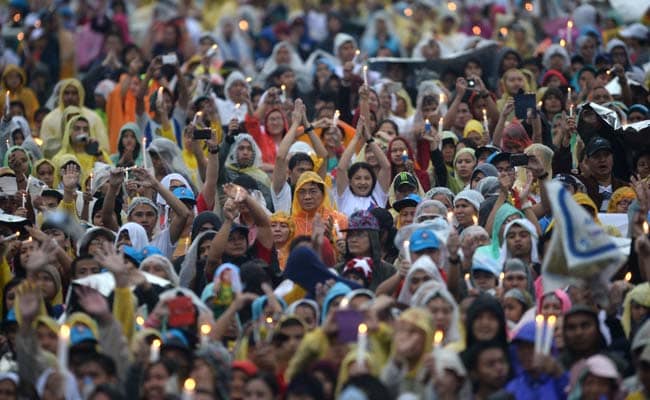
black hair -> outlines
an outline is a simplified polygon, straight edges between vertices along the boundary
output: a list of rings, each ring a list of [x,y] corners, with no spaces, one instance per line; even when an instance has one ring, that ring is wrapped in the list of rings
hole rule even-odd
[[[123,138],[122,132],[124,132],[128,131],[132,132],[135,137],[135,147],[133,151],[133,155],[134,154],[136,158],[141,152],[141,147],[140,140],[138,140],[137,134],[131,129],[126,129],[124,130],[120,129],[119,137],[117,146],[119,155],[121,156],[123,154],[124,150],[124,146],[122,142],[122,138]]]
[[[4,286],[2,294],[2,320],[5,321],[10,308],[7,307],[7,294],[10,290],[19,285],[23,282],[24,278],[22,277],[14,277]]]
[[[397,124],[393,120],[389,119],[385,119],[383,120],[378,122],[377,125],[377,129],[379,129],[379,127],[385,123],[391,124],[393,127],[397,135],[399,136],[399,128]]]
[[[481,342],[474,336],[473,327],[473,322],[484,312],[492,313],[498,321],[498,331],[496,335],[492,340],[498,341],[504,348],[507,344],[507,335],[505,330],[506,324],[504,311],[500,303],[492,296],[483,294],[478,297],[469,307],[466,313],[466,324],[467,336],[466,340],[467,344],[467,348],[469,348],[475,344]]]
[[[385,254],[384,259],[389,262],[397,257],[399,253],[399,251],[394,244],[394,239],[397,233],[397,230],[394,225],[394,220],[389,211],[382,207],[377,207],[370,210],[370,213],[374,215],[379,224],[380,230],[380,240]],[[382,234],[386,233],[386,237],[382,239]]]
[[[299,152],[294,154],[293,154],[289,160],[289,164],[288,165],[290,170],[293,170],[299,163],[303,162],[307,162],[311,163],[313,170],[314,164],[314,163],[310,156],[306,153]]]
[[[391,391],[377,378],[369,374],[364,374],[350,377],[347,382],[344,383],[343,389],[344,389],[350,386],[357,388],[365,394],[368,399],[379,400],[392,400]]]
[[[421,107],[427,106],[433,104],[439,105],[439,102],[437,97],[432,95],[424,95],[421,101]]]
[[[301,244],[304,243],[311,243],[311,237],[307,235],[301,235],[294,237],[290,243],[289,250],[290,248],[290,252],[292,251]]]
[[[467,348],[463,353],[461,358],[467,370],[469,371],[473,370],[477,367],[479,358],[482,353],[488,350],[495,349],[501,349],[503,352],[505,357],[508,361],[510,363],[508,351],[506,346],[502,342],[495,340],[489,340],[491,341],[478,342]]]
[[[87,260],[94,260],[94,256],[84,252],[74,259],[72,263],[71,264],[71,274],[74,278],[76,275],[76,270],[79,263],[79,262]]]
[[[89,354],[88,356],[81,360],[79,364],[94,363],[98,365],[105,373],[111,377],[117,377],[117,369],[116,364],[113,358],[107,355],[99,352],[93,354]]]
[[[353,189],[351,185],[349,186],[350,190],[354,195],[362,197],[371,197],[377,182],[377,178],[375,173],[372,167],[369,163],[365,162],[356,162],[350,166],[347,172],[348,180],[351,181],[353,176],[360,170],[364,169],[368,171],[371,176],[372,185],[368,194],[364,196],[358,193],[354,193]]]
[[[323,389],[321,382],[314,376],[308,373],[300,373],[295,375],[288,385],[286,392],[287,397],[291,394],[298,396],[308,396],[316,400],[323,399],[325,395]]]
[[[246,380],[246,384],[254,380],[261,380],[270,390],[274,398],[280,394],[280,389],[279,385],[275,376],[267,372],[260,372]]]
[[[649,156],[650,158],[650,148],[646,147],[634,155],[633,160],[632,166],[633,172],[636,172],[637,166],[638,161],[643,157],[645,156]]]
[[[99,384],[95,389],[90,396],[89,399],[93,399],[97,395],[102,394],[107,397],[111,400],[125,400],[126,398],[120,389],[114,385],[110,384]]]

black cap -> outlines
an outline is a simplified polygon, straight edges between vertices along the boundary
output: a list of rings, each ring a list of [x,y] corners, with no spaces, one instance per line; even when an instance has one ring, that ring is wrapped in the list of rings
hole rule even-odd
[[[400,186],[406,184],[412,186],[412,187],[417,189],[418,185],[416,177],[412,174],[408,172],[400,172],[396,177],[394,181],[394,190],[398,190]]]
[[[507,152],[499,152],[491,154],[486,161],[491,164],[495,166],[496,166],[497,163],[505,160],[510,161],[510,157],[511,153]]]
[[[612,153],[612,148],[611,144],[608,140],[600,136],[596,136],[591,138],[586,146],[586,153],[588,157],[592,156],[597,152],[601,150],[606,150]]]

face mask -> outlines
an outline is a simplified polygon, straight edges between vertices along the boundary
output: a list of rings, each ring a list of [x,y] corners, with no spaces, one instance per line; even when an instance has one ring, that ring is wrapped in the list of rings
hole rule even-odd
[[[88,141],[89,137],[89,135],[87,134],[80,134],[82,135],[78,135],[75,137],[73,139],[74,142],[79,143]]]

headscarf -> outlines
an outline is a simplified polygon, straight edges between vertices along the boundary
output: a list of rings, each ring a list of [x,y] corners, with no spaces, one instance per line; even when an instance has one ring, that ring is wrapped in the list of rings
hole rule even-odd
[[[501,251],[502,239],[499,234],[502,227],[508,217],[512,215],[517,215],[518,218],[523,218],[525,217],[523,213],[508,203],[504,203],[497,211],[494,220],[492,228],[491,239],[491,243],[492,253],[495,258],[499,257]]]
[[[460,192],[454,197],[454,203],[453,201],[454,207],[459,200],[464,200],[474,207],[477,214],[480,208],[480,205],[484,200],[483,196],[479,192],[475,190],[468,189]]]
[[[434,261],[427,255],[423,255],[416,260],[411,267],[408,272],[403,285],[400,291],[397,301],[402,304],[412,304],[416,292],[411,293],[409,288],[414,274],[419,271],[425,272],[429,279],[434,281],[441,285],[446,285]],[[419,304],[416,306],[426,306],[426,301],[425,304]]]
[[[266,173],[261,169],[262,161],[262,154],[260,149],[253,137],[251,135],[244,133],[240,133],[235,137],[234,142],[231,146],[224,165],[227,168],[238,173],[248,175],[268,187],[270,187],[271,183],[267,173]],[[253,156],[252,165],[243,166],[239,165],[237,158],[237,150],[239,146],[243,141],[249,142],[253,151]]]
[[[120,227],[115,238],[115,245],[116,247],[120,236],[123,231],[127,231],[128,233],[131,244],[131,247],[140,252],[143,248],[149,244],[147,233],[143,227],[139,224],[132,222],[128,222]]]
[[[504,239],[501,245],[499,260],[500,265],[503,265],[504,262],[511,257],[507,249],[507,242],[505,239],[506,236],[511,227],[515,225],[519,226],[523,228],[530,233],[531,239],[531,263],[538,263],[540,262],[537,243],[539,238],[537,231],[533,224],[529,220],[525,218],[519,218],[509,222],[506,226],[504,230]]]
[[[56,177],[57,173],[57,168],[55,164],[50,160],[45,158],[43,158],[36,161],[35,162],[33,166],[33,176],[37,178],[38,178],[38,168],[43,164],[47,164],[51,166],[53,170],[53,185],[56,186],[55,183],[57,179]]]
[[[117,144],[117,148],[118,152],[110,156],[113,164],[117,165],[124,151],[124,146],[122,142],[124,134],[128,131],[134,132],[136,144],[134,150],[135,154],[133,154],[134,162],[136,166],[142,166],[144,161],[143,158],[144,152],[142,148],[142,139],[143,135],[139,127],[136,123],[130,122],[125,124],[121,127],[119,132]]]
[[[90,128],[90,120],[81,114],[76,116],[72,117],[65,127],[63,138],[61,144],[61,148],[54,158],[54,160],[69,155],[75,155],[77,158],[81,167],[81,181],[84,182],[89,175],[89,173],[93,170],[94,164],[97,160],[97,156],[91,155],[84,152],[77,152],[75,151],[71,142],[72,129],[74,124],[78,121],[82,119],[88,123]],[[94,130],[89,128],[89,138],[97,140],[98,138],[94,136]],[[100,150],[105,160],[109,160],[111,158],[102,150]]]
[[[191,178],[192,174],[184,163],[181,150],[176,143],[168,139],[159,137],[154,139],[147,147],[147,156],[150,157],[152,152],[158,155],[160,159],[163,163],[166,169],[166,173],[177,173],[185,177],[187,181],[191,183]],[[194,186],[189,186],[195,194],[199,191]]]
[[[278,211],[271,215],[270,218],[271,223],[283,223],[288,225],[289,229],[289,235],[286,242],[282,245],[276,244],[276,249],[277,249],[279,265],[283,271],[285,266],[289,255],[289,250],[291,242],[295,236],[296,230],[296,226],[294,222],[291,218],[289,214],[283,211]]]
[[[628,292],[625,298],[623,306],[623,313],[621,318],[621,322],[627,338],[631,338],[631,334],[647,320],[650,319],[646,316],[645,320],[634,323],[631,317],[631,303],[632,301],[646,308],[650,308],[650,283],[646,282],[638,285]]]
[[[461,331],[463,328],[460,323],[460,311],[457,303],[445,286],[434,280],[431,280],[424,283],[420,286],[413,296],[410,303],[411,307],[417,307],[426,308],[428,303],[435,298],[441,298],[447,302],[452,308],[452,319],[449,327],[444,333],[443,343],[447,344],[461,340]]]
[[[181,181],[183,184],[192,194],[194,196],[196,195],[188,179],[184,176],[178,173],[170,173],[163,177],[163,178],[160,182],[166,189],[170,190],[171,181],[176,180]],[[156,197],[156,203],[165,206],[168,204],[159,192]]]
[[[54,185],[53,189],[58,189],[60,185],[62,176],[62,172],[61,171],[64,166],[69,163],[72,162],[77,165],[80,169],[82,168],[80,163],[76,156],[72,154],[63,154],[61,155],[57,155],[52,161],[55,167],[54,171],[54,175],[53,184]],[[82,175],[83,177],[83,170]]]
[[[26,156],[28,165],[27,176],[32,175],[33,169],[32,162],[32,158],[30,154],[24,147],[20,146],[11,146],[7,151],[4,156],[3,165],[5,167],[9,167],[9,158],[11,154],[17,151],[22,151],[25,155]]]
[[[474,131],[477,132],[482,135],[484,134],[484,128],[481,122],[475,119],[470,119],[466,124],[463,131],[463,138],[467,138],[469,134],[469,133]]]
[[[421,308],[409,308],[399,316],[399,321],[407,322],[422,330],[425,336],[424,344],[424,348],[415,366],[410,371],[406,371],[406,377],[411,379],[415,378],[427,354],[431,352],[433,345],[433,338],[434,334],[432,318],[428,310]],[[393,345],[392,353],[394,356],[395,348]]]
[[[459,157],[464,154],[470,154],[475,164],[477,160],[474,149],[466,147],[459,150],[455,153],[452,166],[454,173],[453,180],[448,184],[454,193],[458,193],[464,189],[469,183],[469,180],[467,183],[461,180],[458,174],[456,167],[456,163]]]
[[[588,194],[580,192],[578,192],[573,195],[573,199],[581,206],[585,207],[589,207],[592,211],[593,216],[594,220],[598,225],[602,224],[598,217],[598,213],[599,211],[594,201],[590,198]]]
[[[616,208],[619,202],[624,199],[632,201],[632,200],[636,199],[636,194],[632,188],[628,186],[623,186],[614,191],[610,200],[607,211],[609,213],[617,213]]]
[[[287,315],[296,315],[296,309],[300,306],[307,306],[313,309],[316,323],[320,320],[320,310],[317,302],[313,300],[309,299],[302,299],[294,302],[290,304],[287,310]]]
[[[235,294],[243,293],[243,287],[240,275],[240,269],[236,265],[229,263],[224,263],[217,268],[211,279],[210,283],[206,285],[201,294],[201,299],[204,303],[209,304],[208,300],[212,297],[216,295],[214,287],[217,281],[221,286],[221,274],[226,271],[231,271],[231,278],[230,287],[234,295]]]
[[[327,317],[330,307],[331,302],[338,297],[342,297],[346,295],[353,290],[347,285],[341,282],[337,282],[331,287],[327,293],[323,302],[321,315],[320,316],[320,322],[322,326]]]
[[[218,231],[222,224],[221,220],[214,212],[210,211],[204,211],[199,213],[193,221],[191,231],[191,240],[194,241],[201,232],[199,232],[200,229],[204,224],[209,223],[213,225],[213,229],[211,230]]]
[[[263,314],[264,308],[268,302],[268,297],[265,295],[259,297],[252,302],[251,307],[251,319],[254,321],[258,321]],[[280,297],[276,296],[274,297],[280,305],[282,309],[282,311],[286,310],[287,306],[286,302]]]
[[[335,211],[329,196],[329,191],[321,177],[316,173],[312,171],[308,171],[301,174],[296,185],[292,202],[291,215],[296,225],[296,235],[310,234],[312,230],[312,225],[313,219],[316,214],[320,214],[321,218],[326,222],[331,215],[341,230],[347,228],[347,220],[344,215]],[[308,183],[313,183],[317,184],[322,188],[323,194],[323,199],[321,204],[316,210],[309,212],[303,210],[300,204],[298,193],[303,186]]]
[[[567,293],[560,289],[556,289],[555,291],[548,293],[543,294],[545,295],[540,296],[537,302],[537,312],[538,314],[542,312],[543,300],[548,296],[554,296],[560,301],[561,307],[561,312],[564,316],[572,307],[572,303]]]
[[[169,280],[175,287],[179,286],[179,277],[176,272],[173,265],[169,259],[163,256],[158,254],[154,254],[149,256],[142,261],[139,268],[140,270],[146,263],[151,262],[157,263],[162,266],[165,271],[167,276],[165,279]]]
[[[179,285],[183,287],[190,287],[192,280],[194,280],[197,274],[197,264],[199,261],[199,249],[203,241],[208,240],[212,240],[217,233],[216,231],[208,230],[199,234],[193,239],[191,244],[180,267],[179,278]]]
[[[534,279],[532,276],[530,268],[528,268],[522,260],[515,258],[511,258],[506,260],[503,264],[503,273],[506,274],[509,272],[521,272],[525,274],[527,281],[527,286],[526,290],[530,296],[532,301],[535,297]]]
[[[465,326],[467,330],[466,343],[466,348],[469,349],[479,340],[474,336],[473,329],[473,323],[482,312],[492,312],[498,321],[498,331],[494,339],[505,346],[507,345],[506,322],[504,311],[497,299],[490,295],[482,294],[471,304],[466,313],[466,322]]]

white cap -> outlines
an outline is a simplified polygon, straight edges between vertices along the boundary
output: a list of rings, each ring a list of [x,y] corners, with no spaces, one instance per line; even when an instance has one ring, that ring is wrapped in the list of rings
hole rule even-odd
[[[631,38],[644,40],[647,39],[649,31],[647,27],[640,23],[634,23],[623,29],[619,33],[620,36],[626,38]]]

